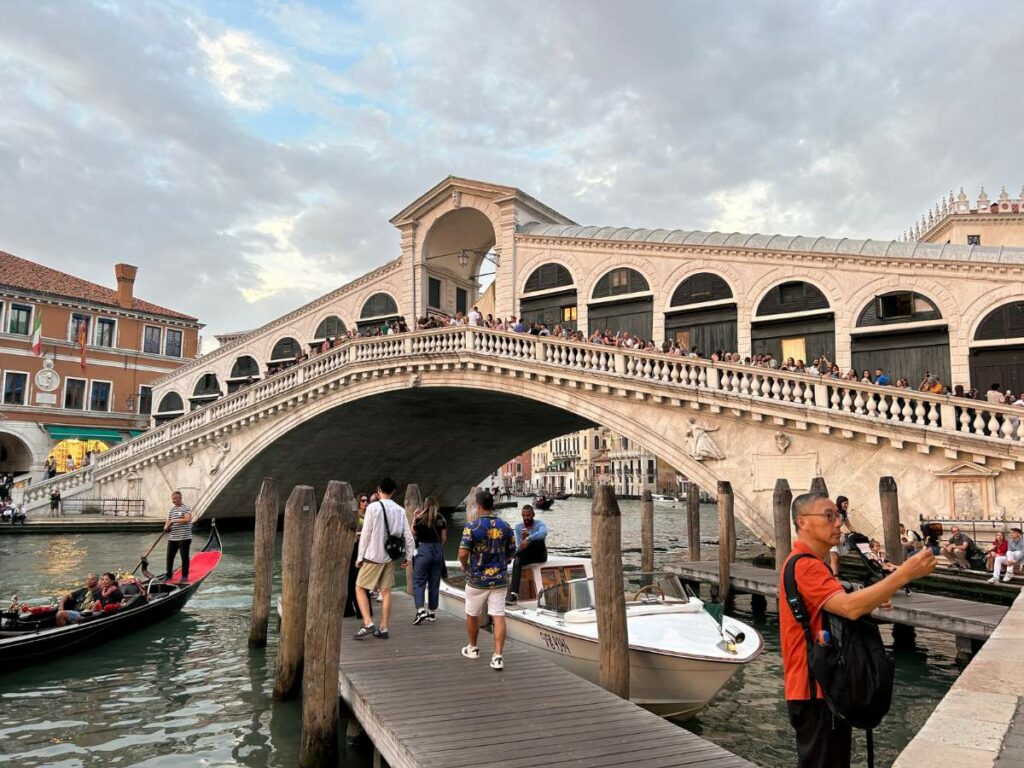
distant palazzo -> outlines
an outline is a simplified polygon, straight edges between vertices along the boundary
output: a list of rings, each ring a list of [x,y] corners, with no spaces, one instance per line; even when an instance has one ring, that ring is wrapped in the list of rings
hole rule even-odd
[[[158,420],[163,401],[187,403],[215,377],[222,394],[266,375],[269,366],[284,364],[353,328],[373,328],[402,315],[412,327],[417,316],[466,312],[479,300],[478,276],[494,274],[494,314],[593,332],[594,328],[627,330],[658,343],[673,339],[707,356],[718,349],[750,356],[761,353],[811,360],[822,353],[843,368],[882,368],[916,387],[926,371],[936,375],[947,385],[987,387],[991,381],[1020,392],[1024,381],[1024,249],[999,244],[1024,242],[1024,214],[1018,200],[996,202],[992,211],[969,221],[988,245],[928,240],[956,229],[939,220],[956,214],[956,200],[940,206],[931,226],[899,241],[581,226],[515,187],[449,177],[421,196],[390,220],[400,233],[400,255],[374,271],[251,332],[230,335],[228,343],[157,382],[154,399]],[[996,216],[1005,202],[1006,218]]]

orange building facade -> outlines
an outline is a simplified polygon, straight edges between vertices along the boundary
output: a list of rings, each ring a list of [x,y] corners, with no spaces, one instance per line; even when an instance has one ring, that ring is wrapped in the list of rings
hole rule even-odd
[[[87,452],[103,450],[146,429],[150,422],[152,382],[198,355],[200,322],[195,318],[134,297],[136,267],[122,263],[115,266],[116,289],[105,287],[0,251],[0,473],[12,473],[18,485],[46,477],[48,459],[54,461],[58,472],[81,466]]]

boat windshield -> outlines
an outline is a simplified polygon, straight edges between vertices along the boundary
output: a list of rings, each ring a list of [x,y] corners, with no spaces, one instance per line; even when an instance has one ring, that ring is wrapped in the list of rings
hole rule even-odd
[[[688,603],[695,594],[673,573],[630,573],[624,575],[624,592],[627,606],[654,603]],[[538,597],[538,608],[559,613],[565,613],[575,610],[596,609],[594,579],[591,577],[564,581],[545,588]]]

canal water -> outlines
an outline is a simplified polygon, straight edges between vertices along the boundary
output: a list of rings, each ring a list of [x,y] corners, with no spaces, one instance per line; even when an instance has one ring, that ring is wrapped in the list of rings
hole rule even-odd
[[[159,768],[202,766],[295,766],[299,747],[300,706],[297,702],[277,703],[271,700],[277,639],[273,626],[266,651],[248,651],[246,641],[251,594],[252,532],[224,533],[225,556],[219,569],[181,614],[155,627],[77,655],[22,670],[0,670],[0,764],[68,768],[103,766]],[[783,704],[777,620],[772,612],[767,619],[752,619],[748,598],[739,598],[735,614],[763,634],[767,648],[761,657],[732,679],[723,692],[697,716],[680,725],[765,768],[790,765],[794,762],[792,735]],[[122,567],[130,570],[153,541],[154,534],[101,534],[0,537],[0,598],[53,593],[68,585],[69,575]],[[892,710],[876,734],[877,765],[887,766],[922,725],[958,674],[952,638],[919,630],[917,651],[896,652],[896,695]],[[585,554],[588,550],[590,502],[572,498],[539,515],[549,524],[549,550],[566,554]],[[665,567],[686,557],[686,508],[658,505],[655,510],[656,565]],[[639,566],[639,502],[622,500],[624,565],[630,569]],[[703,557],[717,558],[715,509],[702,507]],[[765,550],[740,524],[738,554],[742,559]],[[344,765],[356,768],[371,765],[371,756],[364,745],[345,751]],[[392,617],[392,632],[419,631],[408,625],[409,616]],[[863,736],[855,735],[855,759],[863,746]],[[509,521],[518,518],[516,510],[501,511]],[[449,543],[449,557],[454,557],[457,535]],[[463,519],[457,512],[452,526],[457,532]]]

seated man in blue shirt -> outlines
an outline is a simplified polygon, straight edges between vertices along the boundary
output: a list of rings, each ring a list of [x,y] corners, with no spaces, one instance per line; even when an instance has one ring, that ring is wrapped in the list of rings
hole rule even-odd
[[[518,593],[520,586],[522,566],[526,565],[546,562],[547,558],[546,542],[547,526],[543,521],[535,518],[534,510],[531,505],[527,504],[522,507],[521,511],[523,522],[515,526],[516,547],[517,547],[506,603],[512,605],[518,601]]]

